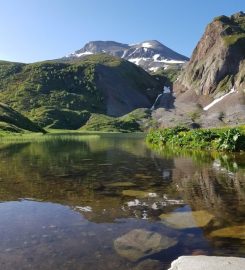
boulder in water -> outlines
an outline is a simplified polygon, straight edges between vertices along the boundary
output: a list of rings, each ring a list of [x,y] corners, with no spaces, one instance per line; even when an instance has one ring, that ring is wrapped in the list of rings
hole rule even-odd
[[[213,215],[208,212],[204,210],[199,210],[201,211],[185,212],[175,212],[167,214],[164,214],[160,215],[160,217],[165,225],[178,229],[185,229],[199,227],[204,227],[210,223],[210,222],[214,217]]]
[[[117,253],[121,256],[131,261],[136,261],[147,256],[157,253],[161,251],[169,248],[176,245],[177,241],[175,239],[162,235],[158,233],[141,229],[135,229],[118,238],[114,242],[114,246]]]

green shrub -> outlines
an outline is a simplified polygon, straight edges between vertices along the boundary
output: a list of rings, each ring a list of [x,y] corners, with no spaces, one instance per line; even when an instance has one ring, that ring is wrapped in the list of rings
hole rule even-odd
[[[189,130],[184,127],[176,127],[167,129],[151,131],[147,136],[147,141],[152,145],[159,147],[165,146],[176,147],[183,147],[189,149],[212,149],[222,151],[234,151],[245,150],[245,132],[243,132],[241,128],[217,129],[203,129]]]

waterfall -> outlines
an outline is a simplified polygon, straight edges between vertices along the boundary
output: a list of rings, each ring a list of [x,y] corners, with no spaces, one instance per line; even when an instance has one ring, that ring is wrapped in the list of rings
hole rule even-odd
[[[162,93],[158,95],[151,108],[151,110],[154,110],[155,108],[155,106],[162,95],[165,94],[171,93],[170,87],[164,86],[163,91]]]
[[[151,108],[151,110],[154,110],[155,108],[155,106],[160,97],[164,94],[162,93],[158,95],[156,99]]]

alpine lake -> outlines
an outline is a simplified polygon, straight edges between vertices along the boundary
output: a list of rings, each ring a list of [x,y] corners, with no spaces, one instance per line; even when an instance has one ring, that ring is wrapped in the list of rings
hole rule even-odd
[[[157,152],[152,150],[145,144],[145,134],[100,134],[44,135],[35,140],[0,141],[0,270],[23,270],[28,269],[57,270],[128,270],[161,270],[168,269],[171,262],[181,255],[208,255],[245,257],[245,153],[230,154],[220,153],[175,151],[167,149]]]

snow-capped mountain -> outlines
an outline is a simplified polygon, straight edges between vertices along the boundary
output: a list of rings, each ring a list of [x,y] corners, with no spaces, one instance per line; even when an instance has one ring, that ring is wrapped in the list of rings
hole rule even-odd
[[[81,49],[65,57],[69,59],[80,58],[92,54],[105,53],[123,58],[135,64],[140,66],[149,71],[155,72],[158,68],[162,67],[166,68],[170,66],[181,66],[190,59],[172,50],[161,43],[155,40],[151,40],[140,43],[128,45],[112,41],[93,41],[88,43]]]

